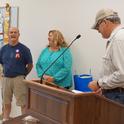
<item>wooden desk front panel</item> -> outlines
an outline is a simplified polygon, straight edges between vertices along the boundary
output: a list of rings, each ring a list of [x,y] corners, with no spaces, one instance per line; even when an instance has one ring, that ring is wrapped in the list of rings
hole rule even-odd
[[[42,121],[44,120],[45,122],[49,120],[50,121],[46,123],[60,124],[58,123],[63,124],[70,124],[70,121],[73,121],[73,119],[69,118],[74,116],[70,116],[73,110],[73,109],[70,108],[74,106],[71,106],[72,103],[73,105],[73,103],[71,99],[67,99],[66,101],[66,98],[63,99],[60,97],[59,96],[57,97],[54,96],[41,91],[39,92],[34,89],[30,89],[30,91],[29,104],[28,109],[34,113],[35,112],[42,115],[39,116],[43,116]]]

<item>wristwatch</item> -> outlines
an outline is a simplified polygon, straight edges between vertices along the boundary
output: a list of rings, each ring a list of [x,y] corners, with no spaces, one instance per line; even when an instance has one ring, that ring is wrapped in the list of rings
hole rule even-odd
[[[97,80],[97,85],[100,89],[100,86]]]

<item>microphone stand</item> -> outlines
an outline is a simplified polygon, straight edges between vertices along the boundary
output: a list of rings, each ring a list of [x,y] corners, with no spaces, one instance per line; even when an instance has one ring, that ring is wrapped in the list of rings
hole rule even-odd
[[[47,71],[47,69],[48,71],[50,67],[63,55],[72,44],[73,42],[81,37],[80,33],[78,36],[77,34],[77,36],[66,48],[54,61],[48,66],[41,76],[40,84],[41,83],[42,85],[42,80],[44,75]]]

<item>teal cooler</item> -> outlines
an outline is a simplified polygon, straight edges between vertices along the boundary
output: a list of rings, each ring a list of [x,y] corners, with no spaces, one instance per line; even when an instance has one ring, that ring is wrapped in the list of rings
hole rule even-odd
[[[91,92],[92,91],[88,86],[89,82],[91,82],[93,80],[92,75],[87,74],[84,74],[80,75],[74,75],[74,80],[75,90],[77,90],[85,92]]]

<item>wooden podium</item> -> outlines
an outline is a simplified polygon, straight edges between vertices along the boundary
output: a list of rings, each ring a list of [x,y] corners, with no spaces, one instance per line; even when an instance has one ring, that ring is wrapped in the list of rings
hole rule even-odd
[[[30,115],[35,117],[39,119],[40,120],[40,124],[124,124],[124,106],[114,102],[101,96],[96,95],[93,93],[82,93],[76,94],[70,91],[65,90],[49,86],[42,84],[37,83],[37,81],[31,81],[25,80],[28,86],[28,90],[27,109],[27,114],[5,122],[5,124],[24,124],[21,119],[25,116]]]

